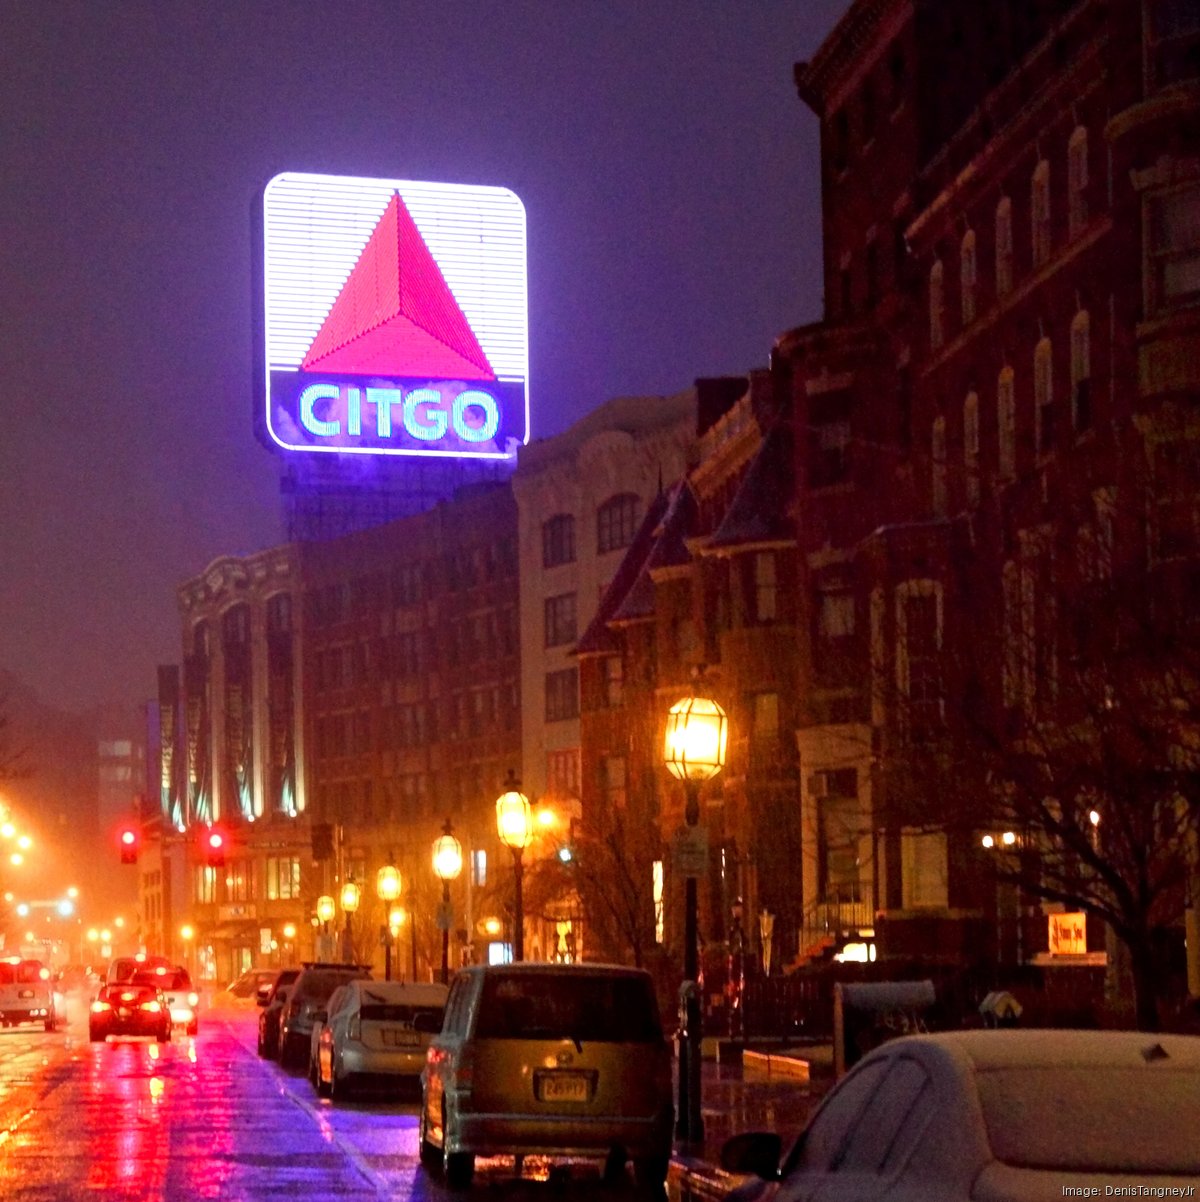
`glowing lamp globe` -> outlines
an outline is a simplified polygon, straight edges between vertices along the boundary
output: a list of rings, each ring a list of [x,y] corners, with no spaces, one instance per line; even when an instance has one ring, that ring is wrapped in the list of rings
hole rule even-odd
[[[510,787],[497,799],[496,806],[498,835],[504,844],[515,851],[523,850],[531,843],[533,832],[533,824],[531,808],[529,800],[517,787],[517,782],[510,771],[506,784]]]
[[[400,896],[402,889],[402,877],[400,872],[393,864],[387,864],[379,869],[377,875],[377,895],[384,902],[393,902]]]
[[[462,848],[458,839],[448,832],[439,836],[433,843],[432,856],[433,869],[436,876],[445,882],[457,879],[461,872],[463,864]]]
[[[664,761],[669,771],[680,780],[702,782],[710,779],[719,773],[725,764],[728,729],[726,713],[718,703],[708,698],[690,696],[675,703],[668,712],[664,743]]]
[[[347,881],[341,889],[340,898],[343,911],[352,915],[359,907],[361,896],[361,889],[354,881]]]
[[[335,902],[333,897],[328,895],[322,895],[317,899],[316,908],[316,913],[319,920],[325,924],[333,920],[335,913]]]

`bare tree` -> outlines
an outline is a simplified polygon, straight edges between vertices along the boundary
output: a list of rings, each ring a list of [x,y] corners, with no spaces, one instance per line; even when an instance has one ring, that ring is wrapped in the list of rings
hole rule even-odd
[[[1126,573],[1105,564],[1072,581],[1065,571],[1055,580],[1037,578],[1035,563],[1022,563],[995,611],[993,623],[965,602],[957,628],[950,619],[939,663],[938,720],[930,724],[928,694],[919,703],[906,693],[893,706],[899,729],[921,732],[893,746],[889,773],[908,821],[977,841],[982,831],[1007,832],[1012,843],[993,858],[997,875],[1033,896],[1101,917],[1128,951],[1137,1026],[1157,1030],[1169,983],[1158,948],[1162,931],[1179,923],[1194,885],[1200,832],[1200,631],[1186,571],[1168,567],[1151,578],[1136,564]],[[973,589],[959,581],[958,600],[968,602]]]

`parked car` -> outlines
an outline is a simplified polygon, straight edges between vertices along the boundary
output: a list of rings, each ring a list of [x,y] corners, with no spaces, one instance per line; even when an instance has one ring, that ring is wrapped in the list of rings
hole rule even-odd
[[[26,1023],[35,1023],[43,1026],[46,1031],[54,1031],[58,1020],[61,995],[56,994],[51,972],[40,960],[14,957],[0,961],[0,1022],[5,1027]]]
[[[169,1042],[171,1035],[171,1019],[165,996],[154,984],[123,983],[102,986],[97,998],[91,1003],[89,1018],[89,1037],[92,1042],[101,1042],[113,1035],[151,1036],[159,1042]]]
[[[301,970],[291,988],[280,1018],[278,1045],[278,1060],[284,1068],[306,1067],[309,1062],[313,1017],[316,1012],[323,1010],[337,987],[352,979],[370,979],[370,966],[338,962],[304,962]]]
[[[471,966],[460,971],[452,984],[442,1031],[432,1039],[423,1073],[419,1144],[422,1164],[443,1174],[451,1189],[470,1185],[476,1156],[540,1154],[563,1157],[603,1157],[607,1181],[622,1177],[631,1158],[637,1182],[660,1192],[668,1169],[674,1116],[671,1092],[671,1051],[664,1037],[652,979],[642,970],[612,965],[519,964]]]
[[[374,1087],[396,1092],[405,1081],[417,1085],[432,1037],[441,1031],[448,988],[440,984],[351,980],[338,988],[330,998],[325,1011],[318,1011],[314,1017],[309,1076],[318,1095],[346,1096],[359,1087]]]
[[[240,1008],[252,1007],[256,1005],[260,986],[272,986],[281,971],[275,967],[265,969],[250,969],[244,972],[223,989],[216,991],[211,998],[210,1005],[214,1007],[230,1006]]]
[[[278,1059],[280,1021],[292,987],[301,970],[297,968],[285,968],[278,972],[272,985],[264,993],[261,985],[256,996],[257,1003],[262,1009],[258,1025],[257,1052],[260,1058]]]
[[[890,1041],[870,1053],[827,1095],[781,1165],[779,1136],[764,1132],[736,1136],[722,1148],[721,1165],[730,1172],[754,1174],[759,1180],[738,1187],[727,1197],[791,1202],[818,1197],[854,1202],[883,1198],[932,1202],[1038,1202],[1075,1193],[1104,1197],[1107,1187],[1135,1182],[1143,1194],[1195,1184],[1200,1177],[1200,1145],[1194,1123],[1200,1091],[1200,1038],[1124,1032],[1012,1029],[911,1036]]]
[[[154,985],[164,993],[172,1025],[184,1027],[188,1035],[198,1034],[198,1019],[199,995],[193,987],[189,974],[182,966],[167,967],[160,965],[152,969],[142,969],[134,973],[131,983]]]

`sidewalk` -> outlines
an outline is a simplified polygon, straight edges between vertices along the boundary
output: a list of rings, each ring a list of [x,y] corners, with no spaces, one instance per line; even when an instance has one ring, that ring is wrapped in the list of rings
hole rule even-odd
[[[743,1179],[719,1169],[720,1146],[734,1134],[762,1129],[780,1133],[786,1149],[805,1124],[812,1109],[833,1083],[832,1046],[827,1043],[745,1053],[741,1066],[707,1059],[702,1064],[702,1096],[703,1140],[698,1144],[675,1144],[668,1184],[669,1197],[681,1201],[721,1198]]]

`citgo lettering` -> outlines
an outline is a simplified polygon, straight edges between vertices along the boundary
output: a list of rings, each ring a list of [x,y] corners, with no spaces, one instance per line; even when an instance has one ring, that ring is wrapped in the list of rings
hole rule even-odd
[[[465,443],[482,443],[493,439],[499,427],[501,413],[494,397],[479,389],[465,389],[448,406],[438,389],[416,388],[406,393],[400,388],[372,387],[344,387],[329,382],[306,386],[299,396],[299,414],[302,427],[317,438],[332,438],[341,435],[341,419],[319,417],[316,410],[319,402],[345,399],[346,434],[351,437],[362,436],[363,405],[374,406],[374,434],[381,439],[391,438],[396,410],[404,431],[414,439],[435,443],[451,432]]]

